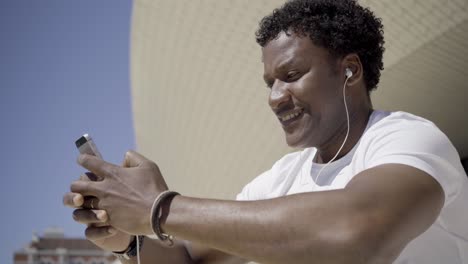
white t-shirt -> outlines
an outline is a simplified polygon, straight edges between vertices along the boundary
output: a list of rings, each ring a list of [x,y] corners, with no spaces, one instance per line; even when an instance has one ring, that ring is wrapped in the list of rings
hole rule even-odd
[[[311,148],[286,155],[275,163],[272,168],[259,176],[243,188],[242,192],[237,196],[237,200],[257,200],[274,198],[291,194],[306,192],[340,189],[344,188],[353,177],[362,171],[385,163],[398,163],[408,165],[424,171],[436,179],[443,188],[445,195],[445,203],[440,215],[432,226],[425,232],[409,243],[394,263],[403,264],[468,264],[468,179],[461,164],[459,155],[447,137],[432,122],[417,116],[403,112],[386,112],[377,110],[372,113],[365,131],[357,145],[346,155],[338,160],[331,163],[321,172],[317,182],[317,174],[324,165],[312,162],[317,149]]]

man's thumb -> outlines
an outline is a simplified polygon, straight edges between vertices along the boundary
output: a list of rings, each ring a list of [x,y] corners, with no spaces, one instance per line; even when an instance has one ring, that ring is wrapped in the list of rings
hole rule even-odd
[[[123,167],[138,167],[142,165],[145,161],[148,161],[148,159],[142,155],[134,151],[130,150],[125,153],[125,155],[123,165]]]

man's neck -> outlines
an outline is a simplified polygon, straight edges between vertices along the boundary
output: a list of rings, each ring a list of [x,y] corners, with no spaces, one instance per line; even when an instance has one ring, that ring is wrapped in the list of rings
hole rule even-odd
[[[358,143],[366,128],[371,114],[373,110],[372,107],[367,107],[362,109],[358,111],[354,111],[350,118],[350,129],[348,137],[345,144],[335,159],[337,160],[344,156],[352,150],[354,146]],[[337,153],[342,145],[345,139],[347,130],[347,125],[346,125],[333,137],[328,140],[329,143],[324,144],[321,148],[318,148],[317,153],[314,159],[314,162],[319,163],[326,163],[330,161]]]

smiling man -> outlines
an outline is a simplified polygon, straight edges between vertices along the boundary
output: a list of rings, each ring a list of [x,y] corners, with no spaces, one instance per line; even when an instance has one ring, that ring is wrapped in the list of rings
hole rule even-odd
[[[136,253],[140,250],[142,263],[244,263],[249,260],[265,263],[408,263],[414,264],[468,263],[468,215],[464,202],[468,197],[468,182],[455,149],[445,135],[431,121],[403,112],[388,112],[373,110],[369,92],[377,87],[382,68],[383,34],[381,22],[371,12],[351,0],[294,0],[287,3],[262,20],[256,36],[261,47],[265,81],[270,89],[269,105],[277,116],[289,145],[305,150],[286,155],[245,187],[235,201],[228,201],[193,198],[170,192],[156,164],[135,152],[127,152],[123,166],[117,166],[88,155],[79,156],[79,164],[100,177],[96,182],[85,175],[71,185],[71,192],[64,195],[64,204],[75,208],[74,217],[78,222],[87,224],[86,237],[95,244],[120,256],[125,263],[137,263]],[[161,239],[156,240],[146,237],[154,234]]]

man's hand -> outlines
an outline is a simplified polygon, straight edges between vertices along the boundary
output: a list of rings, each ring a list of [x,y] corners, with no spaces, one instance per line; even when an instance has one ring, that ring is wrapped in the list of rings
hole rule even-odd
[[[80,194],[86,197],[91,196],[91,207],[101,209],[107,212],[106,217],[109,225],[129,234],[141,235],[152,234],[152,229],[150,221],[151,208],[155,198],[158,194],[167,189],[167,186],[156,164],[136,152],[128,151],[125,156],[124,166],[122,167],[106,162],[96,157],[88,155],[80,155],[78,161],[79,164],[93,173],[98,176],[98,181],[83,181],[81,180],[73,182],[71,186],[71,192]],[[91,217],[88,210],[85,217]]]
[[[90,199],[96,199],[94,198],[85,198],[80,194],[70,192],[64,195],[63,200],[64,205],[77,209],[73,212],[73,217],[77,222],[85,224],[88,226],[85,232],[86,238],[99,247],[107,251],[113,251],[118,252],[127,249],[131,241],[132,236],[116,229],[107,224],[108,217],[106,212],[103,210],[84,209],[83,207],[89,207]]]

